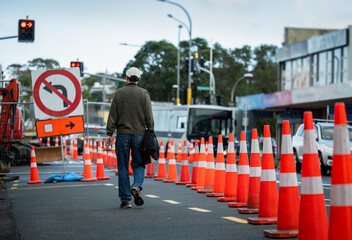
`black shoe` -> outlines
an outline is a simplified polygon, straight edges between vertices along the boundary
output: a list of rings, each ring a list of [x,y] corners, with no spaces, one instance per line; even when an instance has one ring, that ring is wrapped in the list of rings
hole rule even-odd
[[[131,208],[132,207],[130,203],[128,202],[122,202],[120,206],[120,208]]]
[[[139,187],[135,186],[132,186],[130,191],[134,198],[134,201],[135,205],[140,206],[142,206],[144,203],[144,201],[142,197],[141,196],[141,195]]]

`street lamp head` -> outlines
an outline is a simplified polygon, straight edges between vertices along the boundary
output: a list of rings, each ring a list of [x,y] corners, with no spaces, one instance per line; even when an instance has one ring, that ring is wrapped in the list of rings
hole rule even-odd
[[[178,26],[180,30],[183,26],[181,25],[180,25]]]
[[[253,74],[251,73],[245,73],[243,77],[249,78],[253,78]]]
[[[168,14],[166,15],[170,18],[173,18],[172,14]]]

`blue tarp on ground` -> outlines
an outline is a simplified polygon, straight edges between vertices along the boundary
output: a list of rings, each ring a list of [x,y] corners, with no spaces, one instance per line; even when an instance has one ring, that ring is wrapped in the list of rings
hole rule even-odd
[[[60,182],[63,181],[77,181],[84,178],[84,177],[71,172],[68,172],[64,175],[59,174],[51,175],[47,180],[46,179],[44,183]]]

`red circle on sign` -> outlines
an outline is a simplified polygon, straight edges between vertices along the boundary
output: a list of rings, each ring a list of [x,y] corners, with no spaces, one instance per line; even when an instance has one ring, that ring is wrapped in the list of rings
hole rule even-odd
[[[71,72],[64,70],[51,70],[45,72],[38,77],[33,88],[33,94],[34,100],[39,109],[46,114],[51,116],[58,117],[62,117],[67,115],[71,113],[76,109],[79,104],[81,100],[81,88],[80,84],[78,80]],[[71,80],[75,88],[76,95],[74,100],[72,104],[66,109],[59,111],[52,110],[46,107],[43,103],[39,96],[40,85],[45,82],[47,77],[51,76],[52,75],[62,75],[66,77]]]

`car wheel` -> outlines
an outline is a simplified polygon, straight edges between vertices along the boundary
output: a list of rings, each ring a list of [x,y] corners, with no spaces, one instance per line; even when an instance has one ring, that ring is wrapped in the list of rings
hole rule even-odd
[[[294,149],[294,158],[296,167],[296,171],[297,173],[301,173],[302,164],[299,162],[298,155],[296,151]]]
[[[328,167],[324,165],[322,155],[319,151],[319,158],[321,173],[324,177],[325,176],[328,174]]]

